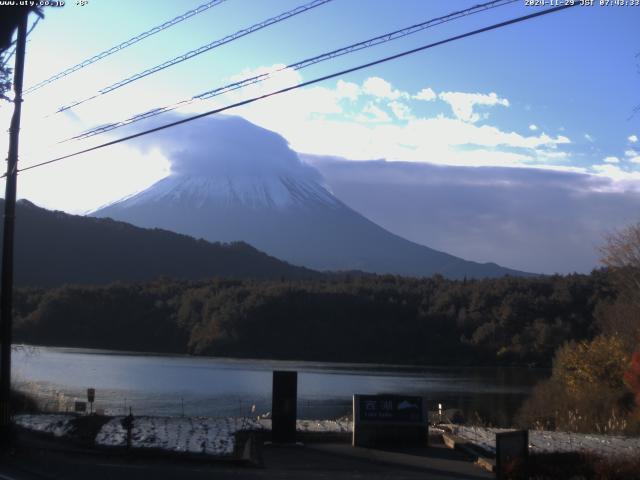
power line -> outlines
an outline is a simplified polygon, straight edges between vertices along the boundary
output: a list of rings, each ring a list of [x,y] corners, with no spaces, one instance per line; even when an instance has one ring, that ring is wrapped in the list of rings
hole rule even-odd
[[[242,82],[247,82],[256,83],[266,77],[287,69],[299,70],[318,63],[357,51],[384,43],[410,35],[431,27],[439,25],[459,18],[502,6],[519,1],[517,0],[496,0],[482,4],[476,5],[467,9],[459,11],[408,27],[360,42],[329,52],[312,57],[258,76],[243,80],[219,89],[215,89],[196,96],[196,98],[204,99],[219,95],[219,91],[223,89],[228,92],[228,87],[238,88],[238,84]]]
[[[89,97],[73,102],[68,105],[60,107],[55,113],[59,113],[101,96],[147,76],[187,60],[218,47],[277,23],[325,4],[333,0],[314,0],[309,3],[302,5],[273,17],[238,31],[232,34],[190,51],[141,72],[133,75],[101,89],[95,94]]]
[[[95,146],[26,167],[19,170],[21,172],[58,162],[69,158],[117,144],[205,117],[284,93],[324,81],[351,73],[417,53],[438,46],[500,28],[559,11],[579,5],[577,2],[540,11],[505,21],[419,47],[363,64],[320,77],[275,91],[248,99],[242,101],[157,127],[130,135]]]
[[[171,27],[187,19],[204,12],[226,1],[227,0],[212,0],[207,3],[203,4],[176,17],[135,36],[119,44],[93,56],[46,79],[28,88],[24,94],[28,94],[53,82],[64,77],[100,60],[107,57],[159,32]]]
[[[118,122],[99,126],[58,143],[63,143],[67,141],[84,139],[100,134],[164,113],[175,110],[199,100],[208,99],[267,80],[277,73],[288,69],[295,70],[300,70],[312,65],[407,36],[438,25],[480,12],[510,4],[520,0],[495,0],[455,12],[372,38],[351,45],[290,64],[259,75],[246,78],[205,92],[169,105],[153,109]]]

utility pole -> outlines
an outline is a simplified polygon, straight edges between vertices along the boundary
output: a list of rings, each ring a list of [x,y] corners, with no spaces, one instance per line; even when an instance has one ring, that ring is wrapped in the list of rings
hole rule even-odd
[[[0,294],[0,445],[4,451],[8,450],[12,443],[12,430],[10,400],[11,388],[11,366],[12,320],[13,272],[15,214],[19,137],[21,113],[23,80],[28,11],[19,19],[13,87],[14,91],[14,109],[9,132],[10,136],[7,165],[4,222]]]

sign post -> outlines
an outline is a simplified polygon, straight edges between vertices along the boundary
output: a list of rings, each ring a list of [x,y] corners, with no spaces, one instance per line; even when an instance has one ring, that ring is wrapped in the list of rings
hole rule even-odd
[[[94,413],[93,412],[93,404],[95,400],[95,389],[93,388],[88,388],[87,391],[87,399],[90,406],[90,414]]]
[[[528,430],[496,433],[496,480],[503,480],[507,478],[517,480],[523,480],[528,478],[527,469],[529,440],[528,439]],[[509,471],[507,476],[506,467],[515,471]]]
[[[424,398],[416,396],[394,395],[353,395],[353,433],[352,446],[374,447],[379,445],[392,444],[396,445],[400,444],[427,445],[428,441],[428,426],[424,406]]]

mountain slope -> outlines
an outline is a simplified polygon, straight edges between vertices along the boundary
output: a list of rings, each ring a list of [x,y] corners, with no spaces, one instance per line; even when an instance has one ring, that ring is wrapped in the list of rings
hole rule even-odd
[[[461,259],[406,240],[383,229],[345,205],[328,190],[317,170],[301,162],[282,137],[237,117],[207,118],[187,128],[179,127],[170,135],[161,135],[155,141],[172,162],[172,173],[146,190],[98,210],[92,214],[99,217],[109,217],[145,227],[158,227],[214,241],[246,241],[261,250],[294,264],[321,270],[355,270],[416,276],[427,276],[438,273],[451,278],[473,277],[477,278],[523,274],[491,263],[482,264]]]
[[[15,284],[23,286],[53,286],[68,283],[89,283],[98,284],[119,281],[131,281],[148,280],[161,276],[188,279],[199,279],[217,276],[241,278],[309,278],[319,276],[316,272],[293,266],[269,256],[244,243],[236,243],[227,245],[215,244],[167,231],[142,229],[125,223],[111,220],[71,215],[61,212],[43,209],[25,200],[17,202],[15,253]],[[4,208],[4,200],[0,198],[0,208]]]

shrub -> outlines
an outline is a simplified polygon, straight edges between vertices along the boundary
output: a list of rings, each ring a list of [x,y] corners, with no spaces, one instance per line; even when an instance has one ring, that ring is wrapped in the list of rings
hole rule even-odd
[[[628,432],[636,426],[630,422],[629,413],[633,407],[632,396],[622,380],[630,362],[622,341],[615,337],[598,336],[590,342],[569,343],[560,349],[555,356],[551,378],[535,387],[529,399],[525,402],[516,419],[518,425],[529,428],[557,429],[580,432],[615,433]]]

